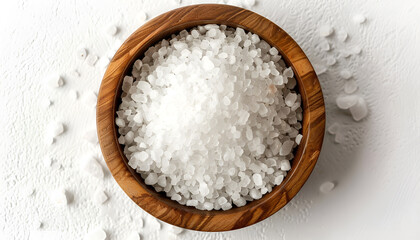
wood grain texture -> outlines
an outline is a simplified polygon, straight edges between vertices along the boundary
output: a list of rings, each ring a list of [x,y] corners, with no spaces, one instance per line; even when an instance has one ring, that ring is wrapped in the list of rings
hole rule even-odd
[[[176,9],[163,14],[151,20],[134,32],[122,45],[113,58],[103,78],[98,96],[97,113],[97,128],[100,145],[106,162],[114,178],[129,197],[147,212],[161,220],[180,227],[202,231],[224,231],[242,228],[251,225],[264,219],[275,213],[290,201],[302,187],[312,171],[318,158],[323,141],[325,126],[325,110],[322,92],[319,82],[313,68],[305,54],[293,39],[282,29],[267,19],[253,12],[240,8],[231,6],[214,4],[200,4]],[[303,126],[302,130],[303,138],[295,154],[291,169],[282,183],[260,199],[249,203],[242,207],[224,211],[204,211],[181,205],[156,192],[152,187],[145,185],[141,177],[131,168],[127,164],[127,160],[123,153],[123,147],[117,142],[117,128],[115,124],[116,111],[120,102],[121,87],[123,77],[129,74],[135,60],[141,57],[148,47],[173,33],[199,25],[208,23],[223,24],[233,27],[240,27],[257,34],[273,46],[277,48],[288,65],[292,67],[296,76],[303,103]]]

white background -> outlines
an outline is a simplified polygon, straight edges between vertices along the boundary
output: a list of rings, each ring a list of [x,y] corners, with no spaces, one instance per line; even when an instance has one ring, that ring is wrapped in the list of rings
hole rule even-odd
[[[420,86],[420,3],[416,1],[376,1],[356,0],[348,1],[260,0],[251,9],[273,21],[287,31],[300,45],[313,63],[323,67],[329,56],[337,58],[337,63],[319,76],[325,96],[328,126],[335,122],[339,123],[346,138],[341,144],[334,143],[334,136],[326,134],[322,152],[314,172],[298,195],[283,209],[268,219],[245,229],[224,233],[202,233],[187,231],[178,237],[185,239],[420,239],[420,108],[418,103]],[[98,90],[103,71],[99,66],[91,67],[77,59],[76,52],[81,46],[102,58],[118,40],[122,40],[143,23],[138,19],[140,10],[152,17],[178,6],[174,1],[140,0],[111,1],[107,0],[84,1],[80,0],[68,1],[43,0],[33,1],[2,1],[0,5],[0,183],[0,239],[35,239],[41,236],[60,239],[82,239],[90,230],[101,227],[106,231],[109,239],[124,239],[133,231],[139,232],[143,239],[166,239],[169,226],[164,224],[160,231],[153,219],[134,204],[122,191],[108,172],[102,181],[81,172],[80,161],[86,153],[94,153],[100,156],[99,148],[86,142],[82,137],[86,131],[95,128],[95,109],[85,103],[84,96]],[[360,88],[357,93],[365,98],[369,107],[369,116],[361,122],[354,122],[349,114],[336,108],[334,99],[341,93],[344,83],[338,73],[345,68],[351,70]],[[55,120],[65,122],[66,131],[51,147],[44,143],[45,129],[48,123]],[[343,44],[334,35],[326,40],[319,36],[319,28],[322,24],[347,31],[350,38]],[[55,206],[50,199],[51,190],[65,188],[73,200],[68,206]],[[45,79],[54,74],[61,74],[65,81],[64,87],[53,91],[44,84]],[[98,188],[106,191],[111,198],[100,207],[92,201],[92,194]],[[334,181],[337,187],[328,194],[319,193],[319,185],[326,181]],[[363,48],[361,54],[344,58],[339,54],[355,46]],[[351,20],[356,13],[367,16],[367,22],[359,26]],[[115,38],[106,34],[106,28],[116,24],[121,30]],[[318,45],[323,41],[329,41],[332,46],[331,52],[321,52]],[[52,167],[45,166],[42,161],[47,156],[56,159]],[[68,93],[71,89],[79,92],[80,96],[75,102]],[[48,98],[54,104],[46,109],[42,104]],[[70,74],[75,68],[82,74],[79,78]],[[201,2],[183,0],[182,5]],[[43,222],[42,228],[37,228],[37,221]],[[28,197],[27,192],[32,189],[36,191]],[[141,218],[144,222],[144,228],[139,224]]]

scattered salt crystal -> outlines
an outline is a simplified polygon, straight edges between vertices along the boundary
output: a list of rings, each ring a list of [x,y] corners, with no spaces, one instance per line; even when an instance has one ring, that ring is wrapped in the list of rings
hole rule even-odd
[[[86,59],[87,66],[88,65],[92,67],[95,65],[98,60],[98,56],[91,54],[89,54]]]
[[[185,229],[175,226],[171,226],[171,227],[170,231],[175,234],[177,235],[181,234],[184,230]]]
[[[118,27],[114,25],[110,26],[109,26],[106,31],[110,36],[114,36],[116,35],[118,31]]]
[[[146,12],[142,11],[140,11],[136,14],[138,14],[138,18],[140,22],[144,22],[146,21],[148,17]]]
[[[341,109],[348,109],[356,104],[358,100],[358,97],[354,95],[341,95],[336,98],[336,105]]]
[[[53,203],[59,206],[63,206],[68,204],[68,198],[67,200],[66,190],[64,189],[59,189],[52,191],[50,195],[50,198]]]
[[[90,143],[95,145],[96,144],[98,143],[98,139],[96,129],[93,129],[86,131],[83,137],[84,139]]]
[[[82,166],[84,171],[92,176],[97,178],[99,179],[103,179],[104,175],[104,173],[101,165],[97,160],[97,159],[92,156],[86,156],[83,160]]]
[[[335,64],[336,63],[336,59],[334,57],[330,56],[327,58],[326,64],[329,66],[331,66]]]
[[[327,193],[331,191],[335,186],[336,185],[332,182],[328,181],[323,183],[320,185],[320,191],[323,193]]]
[[[78,70],[73,70],[71,73],[72,76],[75,77],[80,77],[80,72],[79,74]]]
[[[47,132],[47,136],[51,138],[54,138],[60,135],[64,132],[64,127],[63,123],[55,121],[53,121],[48,125]]]
[[[362,50],[360,46],[355,46],[351,49],[351,53],[353,54],[357,54],[356,55],[360,54]]]
[[[78,99],[78,95],[79,95],[77,91],[71,89],[70,91],[69,89],[69,95],[72,100],[77,100]]]
[[[105,231],[101,228],[97,228],[89,232],[84,238],[84,240],[106,240],[107,236]]]
[[[325,26],[321,26],[319,29],[320,36],[325,37],[327,37],[331,35],[334,31],[333,27],[332,27],[328,25],[323,25]]]
[[[368,113],[368,110],[367,105],[365,101],[362,97],[359,96],[358,95],[356,104],[355,104],[349,108],[350,112],[352,116],[355,121],[359,121],[366,117]]]
[[[319,64],[315,63],[314,62],[313,66],[316,73],[316,74],[320,75],[326,72],[327,70],[327,69],[324,65],[317,63]]]
[[[98,62],[98,66],[102,68],[106,68],[109,64],[110,63],[110,59],[107,57],[101,57]]]
[[[353,18],[353,22],[357,23],[358,24],[362,24],[366,22],[366,18],[365,16],[361,14],[356,14],[358,15],[354,15]]]
[[[78,59],[83,60],[87,57],[87,50],[84,48],[82,48],[77,51],[77,55]]]
[[[256,0],[243,0],[243,3],[245,7],[249,8],[254,6],[256,2]]]
[[[87,91],[84,95],[83,99],[86,105],[90,107],[96,107],[97,101],[97,96],[95,92],[91,91]]]
[[[99,190],[96,190],[93,197],[94,201],[96,204],[100,205],[104,203],[108,200],[108,197],[106,193],[104,192],[106,191],[101,190],[97,189]]]
[[[35,188],[34,188],[30,186],[27,186],[23,188],[23,193],[25,197],[29,197],[33,195],[35,192]]]
[[[134,231],[130,233],[129,234],[126,239],[127,240],[139,240],[141,239],[139,233]]]
[[[50,99],[46,98],[45,97],[42,101],[42,103],[41,103],[44,108],[47,108],[51,106],[52,105],[52,101]]]
[[[50,167],[53,161],[51,157],[47,156],[43,158],[43,162],[46,167]]]
[[[327,130],[328,132],[328,133],[332,134],[336,134],[336,133],[339,129],[339,124],[335,122],[329,126]]]
[[[348,80],[350,81],[346,81],[344,85],[344,92],[348,94],[351,94],[357,91],[358,87],[356,81],[354,80]]]
[[[62,77],[59,75],[56,75],[49,77],[47,82],[50,87],[53,88],[58,88],[64,85],[64,81]]]
[[[345,69],[346,70],[343,70],[339,73],[340,77],[341,77],[346,80],[350,79],[352,77],[352,73],[350,71]]]
[[[342,42],[345,42],[347,40],[348,36],[347,32],[343,30],[338,30],[336,34],[337,35],[337,39]]]
[[[340,144],[344,142],[345,140],[345,135],[343,131],[344,130],[338,129],[335,134],[334,139],[335,143],[339,143]]]
[[[328,51],[332,48],[330,48],[330,43],[329,45],[328,41],[322,41],[319,45],[320,50],[323,51]]]

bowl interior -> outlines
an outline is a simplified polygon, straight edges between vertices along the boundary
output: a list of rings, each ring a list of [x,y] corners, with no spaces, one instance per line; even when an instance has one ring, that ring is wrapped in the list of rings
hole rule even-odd
[[[98,125],[98,134],[105,159],[114,177],[123,189],[138,205],[151,214],[164,221],[178,226],[195,230],[212,231],[221,231],[235,229],[253,224],[271,215],[285,205],[300,189],[312,170],[318,157],[322,142],[325,124],[324,105],[320,86],[312,67],[303,52],[290,36],[270,21],[250,11],[231,6],[210,4],[204,4],[177,9],[157,17],[151,20],[131,35],[117,52],[110,64],[104,77],[98,99],[97,119]],[[265,194],[261,199],[248,202],[244,207],[235,207],[226,211],[207,211],[185,206],[171,200],[162,193],[156,192],[153,187],[146,185],[140,175],[128,165],[128,161],[123,152],[124,147],[118,143],[118,130],[115,124],[116,111],[121,101],[121,90],[123,77],[131,74],[134,61],[143,57],[146,50],[161,40],[182,30],[209,23],[226,25],[230,27],[240,27],[246,30],[257,34],[271,45],[277,48],[288,66],[292,67],[297,81],[298,90],[302,97],[303,117],[301,133],[303,137],[301,143],[296,150],[291,169],[281,184],[273,188],[272,192]],[[111,102],[106,102],[101,98],[108,81],[112,81]],[[109,124],[105,131],[101,131],[100,126],[104,116]],[[118,154],[112,154],[106,146],[108,142],[113,145],[112,150],[117,150]],[[168,23],[170,18],[179,20]],[[233,221],[226,221],[226,217],[230,217]],[[111,108],[100,109],[105,105]],[[155,208],[164,208],[160,212]],[[167,217],[173,213],[177,216]],[[181,215],[186,219],[178,219]],[[112,143],[110,136],[114,139]]]

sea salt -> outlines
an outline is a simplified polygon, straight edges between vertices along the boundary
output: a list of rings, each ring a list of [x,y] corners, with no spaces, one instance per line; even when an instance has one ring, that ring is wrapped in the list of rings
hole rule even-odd
[[[327,193],[331,191],[335,186],[336,185],[332,182],[328,181],[323,183],[320,185],[320,191],[323,193]]]
[[[118,30],[119,30],[117,26],[113,25],[111,26],[109,26],[106,31],[110,36],[115,36],[117,34]]]
[[[108,200],[108,195],[104,192],[106,191],[101,190],[97,189],[99,190],[96,190],[93,196],[94,202],[99,205],[100,205],[104,203]]]
[[[235,206],[239,207],[254,199],[258,199],[282,182],[291,166],[289,161],[293,159],[293,151],[303,138],[300,133],[302,116],[301,97],[296,90],[296,81],[293,70],[282,59],[278,51],[256,35],[249,33],[242,29],[211,24],[182,31],[170,39],[161,41],[146,51],[143,58],[135,61],[132,70],[132,75],[124,77],[122,85],[121,103],[116,113],[115,123],[118,127],[118,142],[124,145],[124,153],[128,160],[128,165],[137,171],[146,183],[181,204],[204,210],[228,210]]]
[[[139,240],[141,239],[139,233],[134,231],[132,233],[131,231],[125,239],[126,240]]]
[[[82,158],[82,167],[85,172],[96,178],[101,179],[104,177],[104,173],[101,165],[94,156],[85,156],[83,160]]]
[[[348,109],[356,104],[358,100],[358,97],[354,95],[342,95],[336,98],[336,105],[341,109]]]
[[[345,70],[340,71],[339,75],[341,75],[339,76],[346,80],[350,79],[352,77],[352,73],[348,70],[345,69]]]
[[[357,91],[358,87],[356,81],[354,80],[348,80],[350,81],[346,81],[344,85],[344,92],[348,94],[351,94]]]
[[[83,137],[85,140],[94,145],[96,145],[98,143],[98,139],[96,129],[92,129],[85,132],[85,133]]]
[[[59,75],[52,75],[54,76],[50,76],[47,81],[48,85],[52,88],[58,88],[63,86],[64,85],[64,81],[62,77]]]
[[[320,36],[324,37],[328,37],[329,36],[334,32],[334,28],[328,25],[323,25],[325,26],[321,26],[319,29]]]
[[[84,48],[82,48],[77,51],[77,55],[78,59],[83,60],[87,57],[87,50]]]
[[[86,57],[86,61],[87,65],[93,67],[96,63],[98,60],[98,56],[91,54],[90,54]]]
[[[362,24],[366,22],[366,18],[365,16],[361,14],[356,14],[358,15],[354,15],[352,19],[354,20],[352,21],[358,24]]]
[[[50,198],[52,202],[58,206],[64,206],[68,204],[68,201],[65,189],[60,188],[60,189],[55,190],[50,193]]]
[[[347,32],[343,30],[338,30],[336,34],[338,40],[342,42],[345,42],[347,40],[348,36]]]
[[[101,228],[97,228],[89,232],[84,238],[84,240],[105,240],[107,239],[107,235],[105,231]]]
[[[352,116],[355,121],[359,121],[365,118],[368,114],[368,108],[366,102],[362,97],[358,96],[356,104],[355,104],[349,108],[350,112]]]

